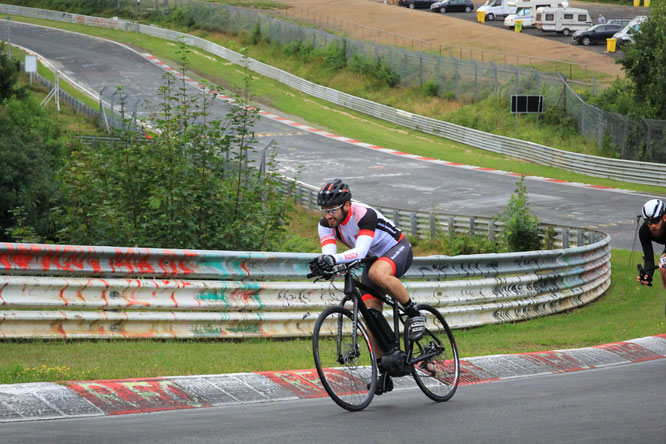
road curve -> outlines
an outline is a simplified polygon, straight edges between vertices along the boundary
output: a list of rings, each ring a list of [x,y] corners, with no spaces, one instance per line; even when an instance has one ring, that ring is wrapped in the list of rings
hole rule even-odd
[[[666,432],[666,421],[663,414],[665,359],[615,367],[508,380],[493,383],[461,387],[451,401],[441,404],[430,401],[418,390],[399,391],[377,397],[367,409],[359,413],[346,412],[326,398],[165,412],[146,414],[2,424],[2,443],[60,443],[117,442],[129,441],[147,443],[182,442],[194,443],[245,442],[278,443],[331,443],[364,441],[393,443],[416,442],[506,443],[527,442],[638,442],[643,443],[662,442]]]
[[[502,211],[515,187],[516,177],[496,172],[451,165],[442,165],[386,153],[299,130],[271,119],[261,118],[255,129],[259,137],[272,138],[279,142],[278,159],[280,172],[290,176],[296,175],[299,167],[303,167],[300,179],[315,186],[332,177],[345,177],[353,188],[355,198],[373,204],[409,209],[489,217]],[[158,102],[157,91],[165,71],[142,54],[122,45],[76,33],[11,22],[11,41],[35,51],[52,62],[68,76],[91,91],[99,91],[106,86],[123,85],[133,101],[139,99],[140,110],[145,114],[150,111],[142,101]],[[550,182],[528,177],[526,181],[530,196],[531,209],[543,222],[601,229],[611,234],[613,247],[630,249],[632,245],[636,216],[644,202],[653,196],[630,192],[582,187],[575,184]],[[229,109],[225,102],[217,101],[212,112],[222,118]],[[386,147],[398,150],[402,147]]]

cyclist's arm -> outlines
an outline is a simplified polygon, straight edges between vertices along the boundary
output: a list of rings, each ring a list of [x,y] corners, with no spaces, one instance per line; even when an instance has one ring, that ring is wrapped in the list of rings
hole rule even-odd
[[[639,231],[639,237],[641,244],[644,256],[644,270],[651,270],[645,273],[651,277],[655,271],[651,269],[655,266],[654,260],[654,251],[652,245],[652,238],[649,232],[649,229],[646,224],[643,224]]]
[[[353,248],[342,253],[337,254],[334,256],[337,263],[346,263],[358,259],[362,259],[366,257],[371,246],[374,240],[375,232],[378,220],[377,214],[372,208],[367,208],[365,213],[358,222],[359,232]]]
[[[361,259],[366,257],[374,238],[374,231],[370,232],[364,232],[362,229],[356,241],[355,247],[342,253],[336,254],[334,256],[336,263],[347,263],[357,259]]]
[[[326,254],[335,255],[337,251],[337,243],[335,237],[334,231],[329,227],[322,226],[322,222],[318,226],[318,230],[320,241],[322,254]]]

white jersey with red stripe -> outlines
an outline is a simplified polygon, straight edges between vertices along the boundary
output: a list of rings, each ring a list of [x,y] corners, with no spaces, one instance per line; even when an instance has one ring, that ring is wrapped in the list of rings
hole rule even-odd
[[[401,230],[385,217],[376,209],[360,203],[352,202],[346,217],[336,228],[330,228],[325,218],[321,219],[318,225],[318,230],[321,243],[322,253],[334,255],[336,263],[346,263],[370,255],[379,257],[399,242],[404,236]],[[337,240],[351,249],[337,255]]]

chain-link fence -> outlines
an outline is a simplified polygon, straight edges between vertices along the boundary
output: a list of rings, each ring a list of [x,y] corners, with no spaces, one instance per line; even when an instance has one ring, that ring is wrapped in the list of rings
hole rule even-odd
[[[229,33],[250,35],[254,33],[283,46],[298,45],[312,48],[326,53],[335,45],[344,49],[343,56],[347,64],[362,58],[370,63],[380,63],[401,85],[409,87],[426,87],[430,93],[468,103],[482,99],[492,94],[506,95],[544,95],[544,110],[560,108],[576,123],[578,131],[586,138],[594,140],[600,150],[610,157],[666,163],[666,121],[635,119],[601,110],[586,103],[562,75],[550,74],[514,65],[458,58],[448,55],[423,52],[406,48],[347,38],[319,29],[264,15],[254,11],[222,4],[207,3],[194,0],[174,0],[141,4],[144,14],[146,6],[152,6],[150,13],[159,19],[160,15],[169,15],[171,20],[181,25],[200,28],[206,31],[221,31]],[[135,4],[130,0],[119,0],[110,3],[126,9]],[[576,83],[577,90],[588,88],[595,91],[594,85]],[[108,122],[101,123],[108,128]]]
[[[460,58],[343,37],[318,28],[305,26],[245,9],[221,4],[214,4],[192,0],[183,0],[161,8],[158,13],[165,14],[172,13],[182,23],[208,31],[222,31],[235,34],[258,35],[281,46],[298,45],[325,52],[335,45],[344,49],[344,58],[348,64],[360,59],[380,64],[404,87],[424,87],[441,97],[447,97],[468,103],[480,100],[492,94],[513,95],[527,95],[538,94],[544,96],[544,109],[562,108],[576,123],[579,132],[587,138],[595,141],[599,149],[611,156],[625,159],[666,162],[666,122],[654,120],[636,120],[618,114],[606,112],[588,104],[573,89],[562,75],[550,74],[519,66]],[[595,91],[595,85],[577,82],[575,88]]]

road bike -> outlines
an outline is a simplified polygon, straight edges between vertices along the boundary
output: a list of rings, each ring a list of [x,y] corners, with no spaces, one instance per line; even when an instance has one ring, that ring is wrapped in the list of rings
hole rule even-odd
[[[332,272],[311,273],[306,277],[331,280],[338,276],[344,276],[344,296],[338,305],[326,308],[319,316],[315,324],[313,334],[313,351],[316,368],[323,387],[331,398],[341,407],[350,411],[360,411],[367,407],[374,397],[378,382],[379,368],[369,335],[384,352],[380,364],[384,372],[379,383],[386,384],[385,374],[395,377],[412,375],[419,388],[431,399],[438,402],[448,401],[454,394],[458,386],[460,369],[457,347],[451,330],[441,313],[435,308],[426,304],[417,304],[417,309],[426,317],[427,323],[424,335],[419,341],[410,341],[404,328],[406,317],[401,305],[388,296],[379,295],[356,278],[354,274],[364,266],[370,266],[377,258],[371,257],[333,266]],[[360,293],[369,293],[392,308],[393,329],[379,310],[367,309]],[[402,325],[403,335],[399,334]],[[346,306],[351,303],[351,309]]]

